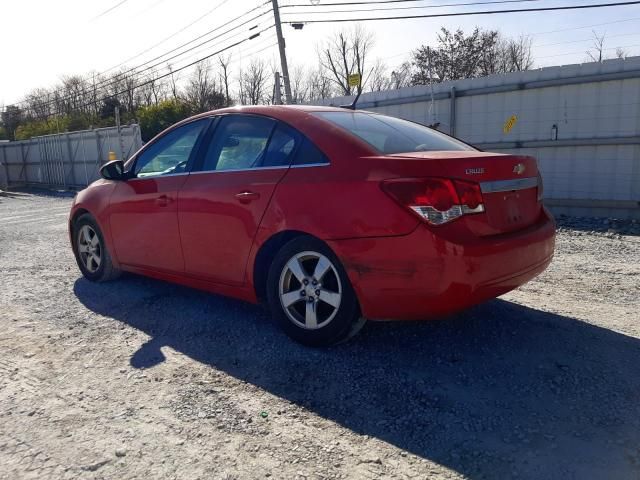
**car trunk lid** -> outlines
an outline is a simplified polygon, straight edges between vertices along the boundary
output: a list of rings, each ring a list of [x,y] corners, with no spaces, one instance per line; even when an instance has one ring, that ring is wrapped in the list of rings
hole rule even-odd
[[[402,175],[421,176],[435,176],[479,183],[481,187],[484,207],[484,213],[464,216],[463,219],[474,234],[484,236],[505,233],[525,228],[534,223],[540,217],[541,203],[538,198],[538,168],[534,157],[473,151],[447,151],[445,152],[415,152],[394,154],[386,156],[403,165],[396,164]]]

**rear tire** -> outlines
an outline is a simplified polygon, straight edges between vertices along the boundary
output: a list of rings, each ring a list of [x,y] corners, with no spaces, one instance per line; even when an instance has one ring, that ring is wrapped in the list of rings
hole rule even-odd
[[[97,223],[91,215],[87,214],[83,214],[78,218],[74,224],[72,239],[72,245],[77,264],[83,275],[87,279],[93,282],[103,282],[115,279],[120,276],[121,271],[114,267],[111,256],[106,246],[102,232]]]
[[[267,280],[267,297],[272,316],[289,336],[300,343],[311,346],[329,346],[345,341],[354,335],[361,329],[366,321],[361,317],[357,298],[344,269],[335,254],[322,242],[310,236],[302,236],[294,239],[283,246],[271,264]]]

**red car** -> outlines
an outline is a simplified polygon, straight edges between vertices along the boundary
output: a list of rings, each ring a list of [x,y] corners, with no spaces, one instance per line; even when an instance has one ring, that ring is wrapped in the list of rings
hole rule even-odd
[[[78,194],[72,206],[69,226],[71,241],[80,271],[91,281],[106,281],[128,271],[254,302],[265,301],[284,330],[295,339],[309,345],[329,345],[343,340],[358,331],[366,319],[421,319],[449,314],[512,290],[540,274],[553,259],[556,224],[542,203],[542,185],[535,158],[482,152],[455,139],[418,124],[370,112],[307,106],[263,106],[222,109],[184,120],[158,135],[125,163],[115,160],[100,169],[103,177]]]

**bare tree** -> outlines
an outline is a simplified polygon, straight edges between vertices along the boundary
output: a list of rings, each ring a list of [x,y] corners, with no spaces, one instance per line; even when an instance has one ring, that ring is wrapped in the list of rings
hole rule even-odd
[[[51,93],[49,90],[42,88],[38,88],[27,94],[24,100],[26,106],[25,107],[28,116],[39,121],[45,120],[54,113],[54,106],[51,101],[52,97]]]
[[[504,63],[504,72],[512,72],[530,70],[534,64],[532,52],[532,37],[522,35],[516,39],[510,39],[505,42],[504,49],[505,60]]]
[[[270,94],[267,86],[268,80],[268,70],[263,60],[259,59],[254,59],[245,70],[241,70],[239,76],[239,99],[241,104],[246,105],[255,105],[265,103]]]
[[[102,86],[103,78],[95,72],[92,72],[88,79],[88,86],[89,90],[88,95],[88,100],[90,104],[91,108],[91,114],[98,116],[101,108]]]
[[[216,84],[215,80],[212,75],[209,62],[206,60],[197,64],[185,89],[185,96],[193,111],[198,113],[207,111],[222,107],[225,102],[225,97]]]
[[[306,103],[309,99],[311,88],[308,74],[306,70],[303,66],[299,65],[291,66],[290,64],[289,68],[291,89],[292,89],[292,99],[294,104],[299,104]]]
[[[145,106],[157,105],[162,101],[166,99],[168,87],[167,83],[159,74],[156,69],[152,69],[150,73],[146,75],[145,80],[139,88],[140,98],[141,103]]]
[[[601,63],[604,59],[604,47],[606,34],[598,35],[594,29],[593,33],[592,48],[588,51],[586,53],[591,61]]]
[[[391,72],[389,82],[389,88],[393,89],[397,89],[406,87],[411,85],[412,67],[411,62],[404,62],[397,67]]]
[[[123,80],[124,88],[123,98],[122,102],[126,111],[133,112],[138,106],[138,77],[135,73],[125,75]]]
[[[362,79],[367,75],[366,70],[368,55],[374,43],[373,35],[359,26],[350,31],[340,31],[319,47],[318,52],[320,64],[331,80],[338,88],[340,94],[347,96],[352,94],[353,90],[348,81],[349,75],[360,74]],[[359,85],[356,90],[361,91],[363,85]]]
[[[629,57],[629,53],[621,47],[617,47],[616,50],[615,57],[619,59],[625,59]]]
[[[379,57],[375,62],[365,82],[368,86],[368,90],[373,92],[385,90],[390,88],[391,81],[388,72],[387,66]]]
[[[174,100],[178,100],[179,98],[179,90],[177,84],[177,79],[174,73],[173,68],[171,64],[167,63],[167,68],[169,72],[169,88],[172,96]]]
[[[307,82],[309,86],[309,100],[314,100],[328,98],[332,96],[334,92],[333,83],[322,67],[309,71]]]
[[[220,56],[218,57],[218,61],[220,66],[220,72],[221,82],[224,87],[225,97],[225,102],[226,106],[231,106],[230,89],[230,81],[229,66],[231,59],[231,55],[226,57]]]
[[[88,99],[86,96],[87,89],[87,83],[83,77],[78,75],[69,76],[63,77],[61,89],[63,96],[61,100],[61,106],[63,114],[69,114],[75,112],[83,112]]]

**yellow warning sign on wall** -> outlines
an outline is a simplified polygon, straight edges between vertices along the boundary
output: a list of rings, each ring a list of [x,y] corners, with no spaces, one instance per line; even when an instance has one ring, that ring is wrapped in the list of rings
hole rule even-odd
[[[516,115],[512,115],[505,123],[503,127],[503,133],[507,134],[511,131],[517,122],[518,119]]]
[[[356,87],[360,85],[361,79],[361,75],[359,74],[350,74],[352,75],[348,75],[348,82],[349,86],[354,87]]]

